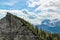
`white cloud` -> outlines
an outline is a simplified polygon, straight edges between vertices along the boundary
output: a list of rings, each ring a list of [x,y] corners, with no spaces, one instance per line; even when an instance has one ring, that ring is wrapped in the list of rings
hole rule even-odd
[[[4,12],[0,12],[0,19],[6,16],[6,13]]]
[[[15,5],[16,2],[5,2],[2,4],[6,5],[11,6]]]
[[[60,0],[37,0],[39,1],[32,0],[28,0],[27,3],[28,7],[35,7],[37,5],[41,5],[39,6],[34,10],[36,11],[41,10],[45,10],[52,9],[53,11],[53,9],[57,10],[55,9],[60,8]]]
[[[46,19],[52,20],[51,21],[51,23],[52,23],[56,22],[53,20],[56,19],[60,20],[60,14],[58,14],[58,12],[59,10],[60,12],[59,8],[60,10],[60,0],[37,0],[39,1],[32,0],[28,0],[27,3],[28,7],[34,7],[38,5],[41,5],[37,7],[34,11],[38,11],[36,12],[41,11],[38,15],[37,13],[37,18],[34,20],[38,21],[38,24],[41,24],[42,21]],[[50,27],[51,26],[53,25],[50,25]],[[50,12],[49,13],[49,11],[50,11]],[[53,26],[53,27],[54,27],[55,26]],[[57,10],[58,10],[58,11],[57,11]]]
[[[48,12],[43,12],[43,13],[38,14],[39,15],[39,18],[41,20],[41,22],[46,19],[49,19],[50,20],[50,24],[47,24],[45,23],[45,25],[51,26],[50,27],[55,27],[55,22],[60,21],[60,14],[53,12],[48,13]],[[57,19],[56,21],[55,19]],[[53,23],[51,24],[51,23]],[[52,25],[53,24],[53,25]]]
[[[29,0],[25,3],[29,6],[27,7],[35,7],[36,5],[40,5],[34,0]]]
[[[55,22],[54,19],[57,19],[60,20],[60,14],[53,12],[48,13],[48,12],[43,12],[39,14],[37,14],[33,12],[30,12],[27,10],[25,8],[24,10],[0,10],[0,14],[2,14],[1,17],[3,17],[3,15],[5,15],[6,14],[6,12],[9,12],[19,17],[20,17],[31,23],[31,24],[34,24],[34,25],[40,25],[43,20],[48,19],[51,20],[51,22]],[[29,18],[30,15],[31,17],[36,17],[34,19]],[[25,12],[24,11],[25,11]],[[3,14],[2,13],[3,13]]]
[[[19,1],[15,0],[11,0],[7,2],[4,2],[0,3],[0,4],[4,5],[13,6],[14,5]]]
[[[33,17],[37,17],[35,13],[31,12],[28,12],[26,9],[26,12],[29,14],[27,14],[22,11],[25,11],[25,8],[24,10],[0,10],[1,14],[3,13],[1,12],[7,13],[5,12],[9,12],[19,17],[20,17],[33,24],[39,24],[38,21],[39,22],[36,18],[34,19],[30,19],[29,16]],[[2,16],[3,18],[3,15]],[[38,22],[36,22],[36,21],[37,21]]]

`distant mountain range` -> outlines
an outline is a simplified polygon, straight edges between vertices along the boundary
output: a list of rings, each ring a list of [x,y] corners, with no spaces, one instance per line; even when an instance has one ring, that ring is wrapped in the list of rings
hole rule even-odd
[[[38,28],[44,30],[46,32],[57,34],[60,34],[60,20],[56,19],[54,22],[52,22],[48,19],[46,19],[42,21],[41,25],[36,25]]]

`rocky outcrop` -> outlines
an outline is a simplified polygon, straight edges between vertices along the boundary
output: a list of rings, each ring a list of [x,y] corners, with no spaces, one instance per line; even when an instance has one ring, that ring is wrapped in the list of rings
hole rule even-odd
[[[34,34],[33,34],[31,30],[29,30],[27,26],[17,17],[14,17],[16,16],[9,13],[8,12],[5,18],[4,16],[4,18],[0,20],[0,40],[39,40],[37,36]]]

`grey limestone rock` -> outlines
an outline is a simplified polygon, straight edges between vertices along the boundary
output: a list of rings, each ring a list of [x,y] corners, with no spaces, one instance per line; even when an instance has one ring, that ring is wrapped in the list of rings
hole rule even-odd
[[[6,17],[5,17],[0,20],[0,40],[39,40],[37,36],[32,33],[31,30],[30,30],[26,27],[27,26],[22,23],[24,22],[21,22],[18,18],[14,17],[16,16],[9,13],[7,13]]]

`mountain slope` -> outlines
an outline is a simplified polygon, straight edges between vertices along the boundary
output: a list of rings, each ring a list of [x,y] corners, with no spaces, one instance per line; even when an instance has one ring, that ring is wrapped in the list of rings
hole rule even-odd
[[[0,40],[60,40],[60,34],[53,34],[45,32],[41,29],[37,29],[39,28],[36,26],[35,27],[33,26],[29,23],[23,19],[20,18],[16,16],[9,13],[7,13],[7,15],[3,18],[0,20]]]
[[[31,28],[28,27],[32,27],[32,25],[26,21],[20,18],[18,18],[18,17],[11,14],[7,12],[7,14],[4,18],[0,20],[0,40],[39,40],[38,36],[34,33],[32,32]]]

